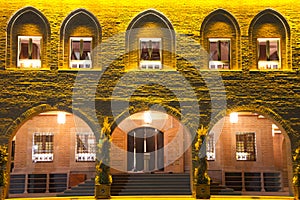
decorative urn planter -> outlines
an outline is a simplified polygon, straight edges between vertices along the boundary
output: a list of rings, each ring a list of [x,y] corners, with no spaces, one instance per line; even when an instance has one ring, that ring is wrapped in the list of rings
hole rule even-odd
[[[99,184],[95,185],[95,199],[110,199],[111,195],[110,193],[111,185],[102,184]]]
[[[199,199],[210,199],[210,185],[206,184],[197,184],[199,185],[195,185],[194,188],[194,198]]]

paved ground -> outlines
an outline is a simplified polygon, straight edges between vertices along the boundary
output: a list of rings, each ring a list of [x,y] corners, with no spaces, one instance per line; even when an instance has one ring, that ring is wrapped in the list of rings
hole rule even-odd
[[[110,199],[115,200],[149,200],[153,199],[158,200],[190,200],[195,199],[190,196],[131,196],[126,196],[120,197],[114,196]],[[291,200],[295,199],[293,197],[281,196],[221,196],[217,195],[219,196],[211,196],[211,199],[214,200],[234,199],[237,200],[239,199],[244,200],[263,199],[274,200]],[[9,200],[87,200],[94,199],[94,197],[93,196],[83,197],[76,196],[72,197],[52,197],[26,198],[9,198]]]

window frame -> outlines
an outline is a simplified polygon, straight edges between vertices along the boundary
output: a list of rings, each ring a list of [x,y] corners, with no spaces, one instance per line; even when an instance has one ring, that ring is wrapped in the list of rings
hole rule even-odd
[[[227,70],[231,69],[231,39],[229,38],[210,38],[208,39],[209,45],[209,56],[210,54],[209,61],[209,69],[222,69]],[[222,52],[220,45],[220,42],[228,42],[228,60],[222,60],[221,56]],[[211,43],[213,42],[217,42],[217,48],[218,60],[212,60],[211,51]]]
[[[76,132],[75,145],[75,161],[78,162],[92,162],[96,161],[96,147],[97,149],[96,142],[96,138],[93,132]],[[87,149],[86,152],[81,152],[79,151],[78,140],[81,139],[80,136],[84,136],[85,141],[82,142],[86,145],[87,145]],[[89,143],[89,142],[92,138],[94,142],[93,143]]]
[[[281,69],[281,49],[280,42],[281,42],[280,38],[257,38],[257,68],[261,70],[277,70]],[[270,55],[268,55],[268,52],[270,52],[270,45],[268,45],[268,41],[270,44],[270,41],[275,42],[277,42],[277,50],[278,60],[270,60]],[[260,60],[261,53],[260,42],[266,42],[266,53],[265,51],[266,56],[266,60]]]
[[[74,69],[89,69],[93,68],[92,56],[92,52],[93,38],[91,37],[70,37],[69,42],[69,68]],[[90,51],[87,56],[91,58],[88,59],[72,59],[73,51],[73,41],[80,42],[82,39],[84,43],[85,42],[90,42]]]
[[[35,162],[51,162],[53,161],[54,153],[54,134],[51,132],[34,132],[33,135],[32,157],[32,161]],[[39,142],[41,142],[42,148],[42,149],[40,152],[38,148],[39,146]],[[47,140],[46,138],[47,136],[51,137],[51,141],[45,141]],[[36,137],[42,137],[40,141],[36,141]],[[46,144],[49,143],[51,144]]]
[[[257,150],[256,137],[256,133],[254,132],[249,131],[247,132],[236,132],[235,136],[236,140],[236,160],[239,161],[256,161],[257,155],[256,156]],[[253,141],[250,141],[251,147],[249,145],[248,147],[249,141],[247,137],[251,134],[252,135]],[[238,137],[239,135],[243,135],[246,139],[247,140],[239,140],[238,142]],[[243,145],[244,146],[240,147],[239,143],[240,141]],[[239,150],[241,148],[244,150]],[[252,151],[251,149],[252,147]]]
[[[162,56],[163,58],[162,51],[162,38],[139,38],[139,56],[138,54],[139,62],[139,67],[140,69],[149,70],[158,70],[162,69]],[[144,42],[159,42],[159,60],[146,60],[141,58],[143,53],[143,49],[142,44]],[[146,52],[149,53],[149,52],[150,51]],[[153,51],[153,48],[152,49]]]
[[[210,161],[214,161],[216,158],[216,154],[215,149],[216,151],[215,145],[215,141],[214,137],[215,133],[213,132],[209,132],[208,136],[206,138],[206,150],[207,160]]]
[[[22,35],[24,36],[18,36],[18,43],[17,60],[17,67],[20,68],[24,69],[29,68],[41,68],[42,66],[42,61],[41,56],[42,58],[42,36],[26,36]],[[21,44],[22,44],[21,40],[30,40],[39,40],[39,44],[37,46],[39,47],[38,50],[37,54],[39,58],[38,59],[26,58],[20,58],[22,50]],[[28,41],[27,45],[30,42]],[[29,51],[28,49],[27,47],[27,51]]]

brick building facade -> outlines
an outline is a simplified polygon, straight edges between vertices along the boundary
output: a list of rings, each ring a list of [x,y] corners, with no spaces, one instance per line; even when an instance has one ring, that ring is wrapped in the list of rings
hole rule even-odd
[[[286,193],[292,194],[292,154],[298,146],[300,125],[299,120],[299,53],[299,5],[291,1],[279,2],[273,1],[233,2],[219,1],[208,2],[202,1],[158,1],[154,2],[102,1],[49,1],[32,1],[0,2],[3,7],[0,30],[0,75],[1,95],[0,126],[2,143],[10,145],[10,154],[13,139],[32,118],[48,111],[63,111],[74,114],[86,123],[97,138],[104,117],[108,116],[112,127],[112,136],[117,140],[115,133],[125,134],[142,126],[138,121],[130,129],[124,124],[131,116],[149,110],[159,111],[167,114],[168,118],[180,123],[177,127],[185,127],[183,133],[195,134],[197,128],[202,125],[210,130],[224,117],[233,111],[258,113],[272,121],[264,123],[275,124],[283,134],[278,140],[285,140],[281,147],[272,147],[281,149],[280,154],[288,154],[283,160],[275,160],[273,164],[276,170],[284,168]],[[189,156],[193,150],[189,148],[182,158],[180,167],[171,169],[182,172],[190,170],[191,162]],[[221,165],[211,163],[211,169],[221,169],[234,163]],[[142,56],[144,46],[148,48],[146,54],[159,56],[150,58]],[[220,149],[225,142],[215,145]],[[159,125],[151,125],[158,130]],[[272,145],[277,143],[273,137]],[[280,156],[274,154],[268,158]],[[214,174],[213,177],[225,177]],[[270,149],[266,148],[266,156]],[[239,166],[239,172],[244,168]],[[237,169],[227,168],[231,171]]]

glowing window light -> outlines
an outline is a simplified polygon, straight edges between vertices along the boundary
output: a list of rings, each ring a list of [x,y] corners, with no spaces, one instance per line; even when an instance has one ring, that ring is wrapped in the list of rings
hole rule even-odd
[[[143,113],[145,114],[143,115],[144,119],[144,123],[149,124],[153,123],[152,122],[152,118],[150,112],[147,111]]]
[[[57,123],[60,124],[65,124],[66,120],[66,113],[64,112],[58,112],[57,117]]]
[[[236,112],[234,112],[230,114],[230,122],[233,123],[238,123],[238,113]]]

